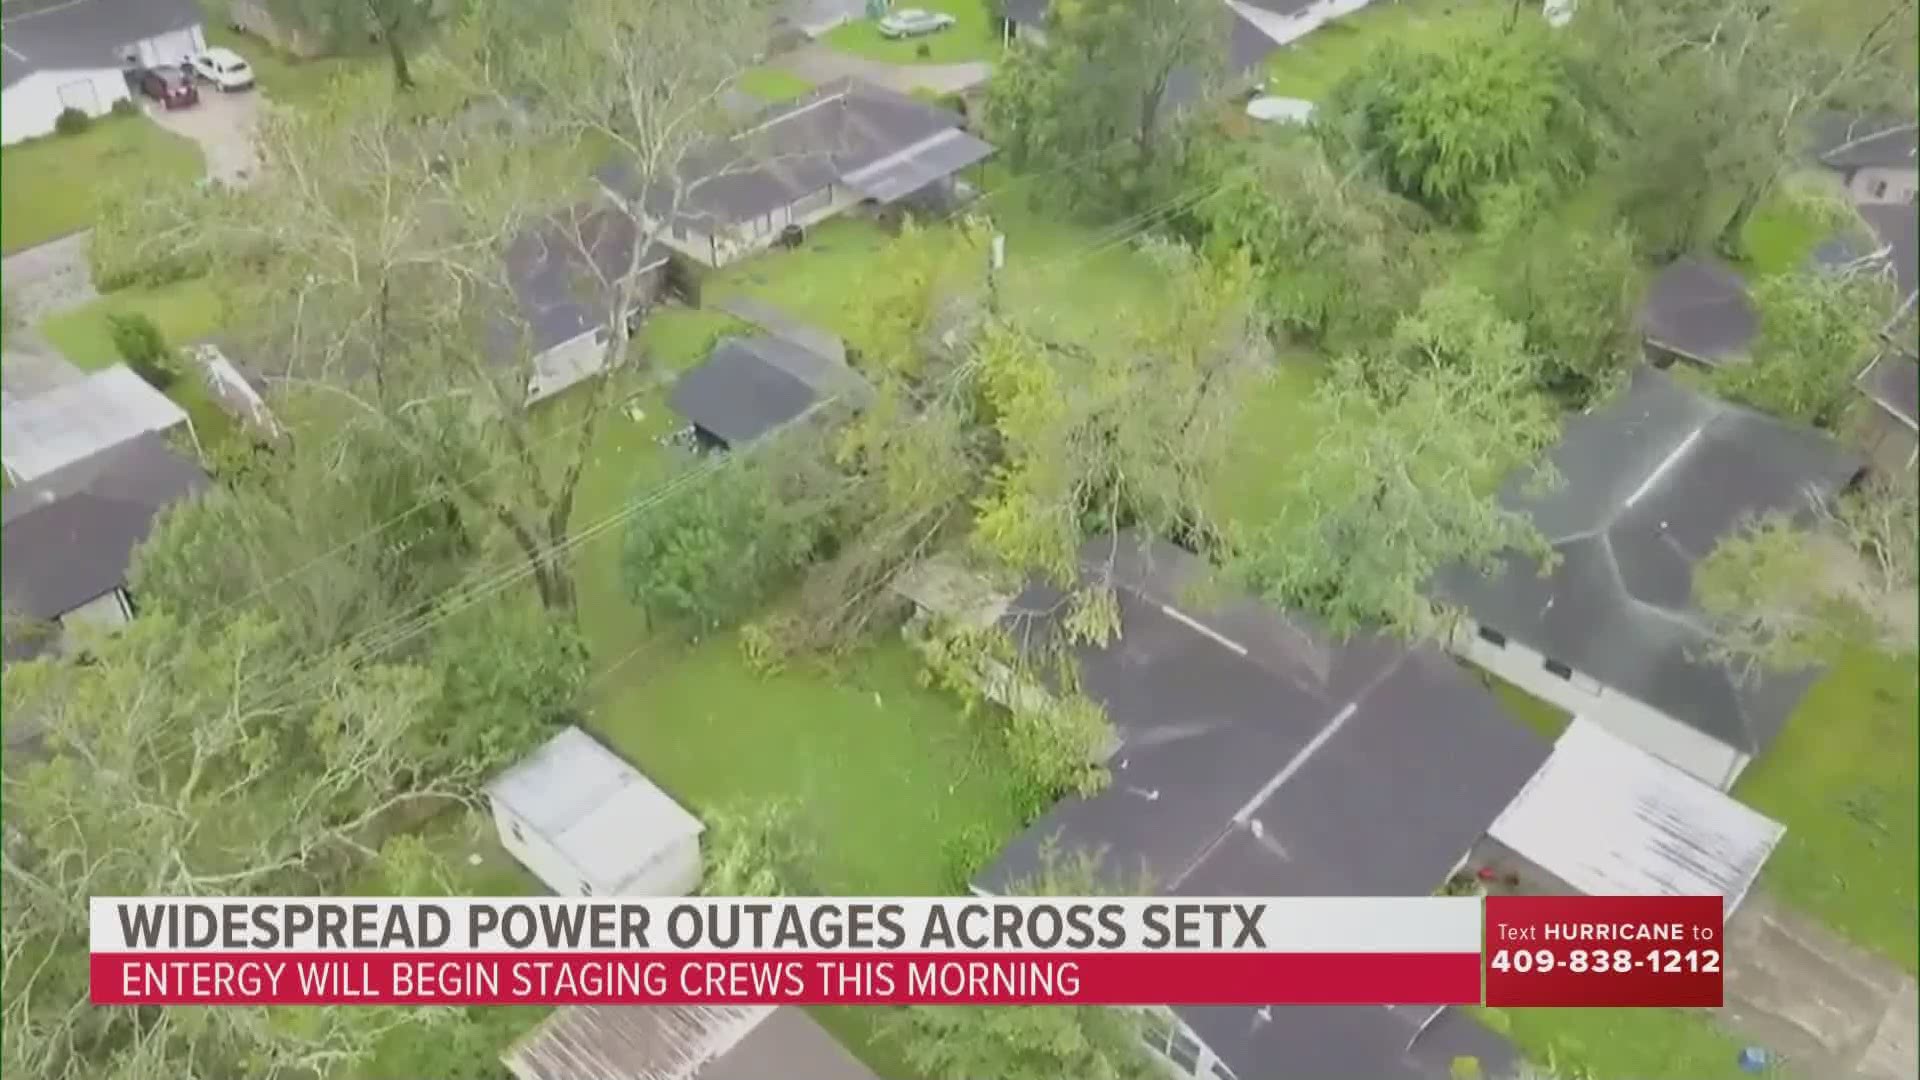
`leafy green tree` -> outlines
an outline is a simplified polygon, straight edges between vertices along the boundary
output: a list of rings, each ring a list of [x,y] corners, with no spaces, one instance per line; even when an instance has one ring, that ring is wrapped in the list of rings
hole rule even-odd
[[[1195,164],[1194,183],[1216,189],[1191,211],[1204,249],[1218,259],[1243,251],[1259,272],[1263,305],[1277,327],[1309,342],[1332,348],[1350,347],[1384,335],[1421,290],[1433,260],[1426,257],[1431,243],[1418,208],[1383,189],[1369,175],[1340,172],[1328,161],[1318,141],[1302,136],[1220,144]]]
[[[1502,507],[1494,492],[1508,472],[1534,461],[1558,431],[1554,411],[1536,389],[1540,370],[1517,327],[1501,318],[1487,297],[1471,289],[1448,287],[1428,293],[1417,312],[1402,320],[1390,345],[1370,356],[1351,356],[1338,361],[1313,400],[1315,429],[1323,432],[1311,458],[1294,478],[1280,514],[1264,527],[1236,538],[1233,566],[1238,575],[1277,604],[1315,612],[1339,633],[1383,623],[1414,634],[1434,629],[1424,587],[1435,571],[1458,560],[1491,569],[1499,552],[1512,548],[1546,559],[1551,553],[1527,517]]]
[[[973,1080],[989,1076],[1005,1080],[1163,1080],[1167,1067],[1153,1058],[1142,1039],[1154,1019],[1147,1011],[1099,1006],[991,1007],[911,1006],[888,1017],[881,1029],[903,1048],[909,1064],[931,1080]],[[1010,893],[1033,896],[1080,896],[1153,891],[1144,880],[1116,888],[1098,852],[1060,852],[1050,846],[1042,852],[1042,869],[1033,877],[1015,884]]]
[[[45,733],[45,755],[11,764],[3,778],[9,838],[0,848],[0,874],[9,900],[0,911],[8,961],[0,980],[0,1060],[7,1074],[61,1080],[179,1076],[308,1077],[365,1059],[384,1023],[354,1010],[318,1010],[297,1024],[276,1023],[265,1009],[98,1009],[87,1004],[87,897],[99,895],[322,894],[340,888],[339,868],[371,855],[375,826],[400,808],[467,794],[479,775],[423,772],[414,752],[432,721],[437,688],[432,674],[406,665],[364,663],[342,653],[304,656],[298,686],[289,685],[289,653],[272,624],[250,619],[196,630],[150,612],[113,634],[83,636],[84,657],[9,665],[0,681],[7,717],[36,717]]]
[[[1540,360],[1542,385],[1572,407],[1581,407],[1603,394],[1640,356],[1640,344],[1634,321],[1641,275],[1630,235],[1623,229],[1607,234],[1569,233],[1553,225],[1529,233],[1512,272],[1504,277],[1501,298],[1503,310],[1524,328],[1526,347]]]
[[[803,829],[796,808],[784,802],[772,801],[726,806],[706,815],[707,829],[702,838],[704,852],[702,892],[711,896],[781,896],[805,894],[815,888],[817,849]]]
[[[334,49],[358,48],[370,40],[378,41],[386,49],[396,89],[411,90],[415,83],[409,59],[433,25],[435,15],[446,8],[434,0],[267,0],[267,8],[277,26],[306,35]]]
[[[109,334],[116,351],[134,372],[156,389],[165,391],[178,376],[176,361],[158,326],[149,317],[137,312],[107,314]]]
[[[1182,149],[1175,137],[1176,103],[1182,80],[1203,88],[1218,75],[1219,58],[1227,53],[1228,11],[1219,5],[1141,0],[1076,0],[1052,6],[1046,46],[1016,44],[997,72],[989,90],[986,118],[997,142],[1007,149],[1015,167],[1054,170],[1052,182],[1082,206],[1104,210],[1134,209],[1164,195],[1176,172]]]
[[[1419,48],[1393,42],[1379,49],[1335,88],[1327,107],[1331,138],[1377,168],[1390,187],[1454,220],[1473,221],[1484,198],[1499,185],[1520,179],[1558,186],[1581,178],[1594,162],[1597,140],[1547,29],[1530,26],[1509,33],[1469,30]]]
[[[710,463],[688,465],[694,477],[660,504],[634,516],[627,527],[621,565],[630,597],[651,621],[685,621],[703,629],[731,623],[751,613],[783,579],[801,566],[815,548],[819,523],[780,496],[773,467],[743,456],[714,469]]]
[[[1812,535],[1786,515],[1772,514],[1748,523],[1741,531],[1722,540],[1711,555],[1696,568],[1693,585],[1696,600],[1706,616],[1711,637],[1710,655],[1747,679],[1767,671],[1791,671],[1812,667],[1831,659],[1858,624],[1856,610],[1835,592],[1830,571]]]
[[[1811,273],[1767,277],[1754,287],[1752,294],[1761,322],[1749,364],[1726,369],[1716,377],[1717,386],[1728,396],[1774,415],[1825,428],[1838,427],[1855,398],[1852,380],[1879,344],[1878,331],[1891,307],[1886,282],[1872,275]]]

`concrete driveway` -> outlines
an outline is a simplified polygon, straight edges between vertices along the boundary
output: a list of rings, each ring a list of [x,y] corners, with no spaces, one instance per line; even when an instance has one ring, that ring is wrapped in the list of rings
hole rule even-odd
[[[991,76],[992,64],[982,61],[952,64],[898,65],[843,53],[816,42],[771,58],[769,64],[816,84],[852,76],[901,93],[925,90],[941,94],[957,93],[984,84]]]
[[[192,140],[201,147],[210,178],[234,186],[247,184],[257,172],[258,162],[255,140],[263,109],[263,99],[258,90],[224,93],[206,84],[201,84],[199,105],[177,110],[165,110],[148,101],[145,106],[147,115],[163,128]]]
[[[0,264],[0,280],[4,281],[7,316],[18,324],[32,326],[48,316],[88,303],[99,296],[91,280],[86,253],[91,231],[82,231],[7,255]]]

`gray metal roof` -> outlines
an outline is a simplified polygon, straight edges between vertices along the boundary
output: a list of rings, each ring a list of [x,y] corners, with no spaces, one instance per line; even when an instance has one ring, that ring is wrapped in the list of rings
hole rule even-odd
[[[1455,1058],[1475,1057],[1485,1078],[1512,1077],[1519,1060],[1511,1044],[1474,1020],[1466,1011],[1425,1006],[1331,1006],[1256,1008],[1187,1006],[1173,1010],[1234,1070],[1239,1080],[1447,1080]]]
[[[730,337],[719,343],[706,361],[682,375],[674,386],[669,405],[688,421],[730,446],[745,444],[801,417],[812,407],[837,395],[857,404],[865,397],[865,385],[851,369],[784,338],[769,336]]]
[[[1050,0],[1004,0],[1002,9],[1004,17],[1009,21],[1018,25],[1043,29],[1046,25],[1050,8]]]
[[[37,620],[53,620],[124,585],[133,552],[147,537],[160,510],[211,486],[207,476],[197,464],[172,451],[161,436],[148,433],[7,491],[0,501],[4,530],[0,543],[0,571],[7,610]]]
[[[90,373],[83,379],[28,398],[8,400],[0,409],[0,460],[15,479],[24,483],[142,435],[188,424],[189,418],[182,408],[123,364]]]
[[[581,729],[569,726],[487,785],[491,799],[540,835],[598,887],[614,888],[625,883],[632,873],[674,843],[702,832],[704,825],[646,777]]]
[[[1189,597],[1205,566],[1188,552],[1125,535],[1092,541],[1080,553],[1084,578],[1112,582],[1120,608],[1121,636],[1105,648],[1076,648],[1081,687],[1105,708],[1121,740],[1108,789],[1089,799],[1066,798],[1005,848],[975,882],[987,892],[1006,892],[1040,871],[1047,848],[1103,851],[1102,872],[1124,885],[1145,877],[1163,892],[1191,895],[1426,895],[1439,886],[1548,754],[1546,743],[1520,725],[1448,657],[1372,636],[1334,643],[1303,622],[1239,596],[1198,608]],[[1404,1010],[1356,1007],[1322,1010],[1277,1010],[1264,1022],[1253,1009],[1177,1009],[1242,1080],[1300,1076],[1445,1077],[1454,1053],[1438,1053],[1435,1029],[1413,1040],[1420,1023]],[[1016,639],[1030,644],[1057,630],[1060,591],[1036,584],[1017,599],[1005,621]],[[1502,1040],[1470,1023],[1456,1035],[1497,1075],[1514,1056]],[[1305,1012],[1325,1016],[1323,1024],[1296,1026]]]
[[[1670,264],[1651,280],[1640,314],[1640,327],[1650,344],[1707,365],[1742,360],[1758,328],[1758,318],[1748,298],[1745,282],[1736,272],[1717,262],[1686,256]]]
[[[679,172],[684,189],[677,211],[677,222],[705,231],[761,217],[882,161],[927,145],[964,124],[962,116],[900,93],[850,78],[825,84],[792,102],[776,105],[749,121],[740,132],[689,156]],[[640,198],[662,215],[674,204],[670,190],[644,190],[625,161],[616,161],[596,171],[604,186],[628,199]]]
[[[991,155],[994,149],[991,145],[956,128],[943,131],[921,143],[842,176],[842,182],[863,196],[884,205],[890,204]]]
[[[1433,584],[1440,595],[1465,607],[1476,621],[1736,748],[1756,755],[1778,734],[1813,674],[1761,676],[1743,683],[1723,666],[1700,659],[1708,639],[1692,602],[1692,566],[1751,517],[1774,511],[1796,513],[1843,488],[1861,469],[1859,460],[1826,436],[1690,391],[1664,372],[1642,367],[1620,398],[1569,421],[1553,460],[1565,482],[1548,492],[1535,491],[1529,477],[1513,477],[1501,497],[1508,506],[1525,511],[1558,552],[1559,564],[1545,577],[1531,560],[1511,552],[1491,577],[1460,565],[1441,571]]]
[[[660,1006],[564,1006],[502,1054],[502,1061],[517,1080],[765,1080],[778,1076],[807,1080],[878,1080],[800,1008],[761,1006]]]
[[[1729,914],[1748,891],[1786,829],[1735,800],[1731,796],[1623,740],[1593,722],[1575,718],[1556,743],[1550,758],[1489,829],[1491,837],[1573,888],[1590,895],[1717,895],[1725,897]]]
[[[201,24],[203,16],[194,0],[9,0],[0,11],[0,31],[7,47],[0,51],[0,85],[10,86],[23,77],[42,70],[122,69],[124,48],[147,38]]]
[[[545,351],[600,327],[605,320],[608,289],[625,277],[640,236],[630,216],[595,199],[562,211],[521,232],[508,247],[506,258],[507,275],[534,353]],[[636,273],[666,264],[667,250],[655,246],[641,256]]]

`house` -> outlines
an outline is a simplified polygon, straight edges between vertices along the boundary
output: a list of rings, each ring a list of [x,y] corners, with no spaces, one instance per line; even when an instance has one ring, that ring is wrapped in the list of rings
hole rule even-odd
[[[1893,117],[1863,117],[1829,113],[1815,119],[1813,135],[1815,157],[1820,163],[1837,174],[1852,200],[1859,204],[1913,203],[1920,188],[1920,130],[1912,119]]]
[[[1527,514],[1555,551],[1556,563],[1545,572],[1531,557],[1508,551],[1491,575],[1463,565],[1447,568],[1432,582],[1437,598],[1465,612],[1452,637],[1452,649],[1482,668],[1725,791],[1778,734],[1814,676],[1812,672],[1744,675],[1706,657],[1710,640],[1693,600],[1693,566],[1751,518],[1773,512],[1799,514],[1842,490],[1858,476],[1862,464],[1825,435],[1698,394],[1665,372],[1642,367],[1619,398],[1570,420],[1552,459],[1565,483],[1542,493],[1529,475],[1512,477],[1501,495],[1507,507]]]
[[[1102,851],[1101,872],[1126,888],[1145,880],[1156,892],[1181,896],[1277,896],[1430,895],[1445,883],[1492,823],[1549,756],[1545,742],[1509,717],[1477,681],[1441,652],[1368,635],[1339,644],[1251,599],[1233,598],[1200,609],[1187,599],[1204,570],[1197,556],[1123,533],[1093,540],[1079,553],[1083,581],[1112,585],[1119,609],[1120,635],[1107,646],[1073,645],[1081,688],[1104,707],[1121,744],[1109,763],[1111,783],[1096,796],[1065,798],[1006,846],[973,883],[976,893],[1006,895],[1045,869],[1049,852]],[[1506,1076],[1515,1064],[1512,1047],[1462,1013],[1430,1007],[1202,1008],[1175,1006],[1149,1032],[1150,1044],[1177,1076],[1245,1080],[1347,1076],[1384,1080],[1448,1079],[1457,1057],[1476,1058],[1485,1076]],[[1060,641],[1061,591],[1037,582],[1020,594],[1001,622],[1019,645],[1032,650]]]
[[[800,1008],[789,1006],[722,1006],[569,1006],[560,1008],[503,1054],[501,1059],[514,1080],[766,1080],[787,1076],[799,1080],[878,1080],[877,1076],[858,1061]]]
[[[1758,316],[1748,296],[1745,281],[1737,272],[1717,261],[1689,256],[1676,260],[1660,271],[1650,282],[1637,319],[1650,357],[1658,365],[1677,358],[1710,368],[1744,362],[1758,327]]]
[[[1255,85],[1263,79],[1265,61],[1282,46],[1311,31],[1331,16],[1322,11],[1318,20],[1296,19],[1285,11],[1303,15],[1307,8],[1357,10],[1371,0],[1346,0],[1314,4],[1294,4],[1286,0],[1262,0],[1257,4],[1226,1],[1226,34],[1218,77],[1229,86]],[[1051,0],[1006,0],[1002,10],[1008,44],[1015,39],[1044,47],[1050,23]],[[1191,72],[1181,71],[1168,83],[1167,103],[1178,106],[1198,99],[1207,86]]]
[[[1228,5],[1240,16],[1259,28],[1276,45],[1285,46],[1307,35],[1326,23],[1357,11],[1367,6],[1372,0],[1228,0]]]
[[[631,333],[648,305],[663,291],[668,253],[657,245],[634,257],[642,237],[630,215],[596,200],[557,213],[518,234],[505,253],[507,277],[519,317],[501,328],[496,346],[504,356],[530,359],[526,388],[530,402],[543,400],[605,369],[609,329],[605,322],[618,286],[630,273],[639,276],[641,305],[632,313]]]
[[[490,783],[487,789],[499,838],[506,848],[557,894],[583,896],[685,896],[698,886],[702,871],[700,840],[704,827],[701,822],[612,751],[577,727],[567,727]]]
[[[683,374],[675,384],[668,404],[690,423],[703,446],[722,448],[744,445],[796,421],[831,401],[858,408],[870,393],[866,384],[850,367],[784,337],[763,335],[722,339],[704,362]]]
[[[1856,385],[1870,404],[1863,426],[1866,452],[1874,467],[1887,472],[1912,471],[1920,457],[1920,359],[1911,351],[1902,352],[1890,349],[1878,355],[1856,379]]]
[[[962,130],[964,117],[915,98],[853,79],[841,79],[824,85],[790,103],[772,106],[747,122],[741,131],[688,157],[671,192],[663,183],[646,190],[623,162],[601,168],[597,177],[612,196],[641,206],[657,220],[667,219],[661,242],[704,266],[720,266],[772,245],[789,226],[806,227],[860,205],[888,206],[908,201],[939,201],[951,198],[956,173],[987,158],[994,148]]]
[[[38,632],[7,632],[7,660],[31,657],[59,643],[55,627],[80,623],[115,626],[129,622],[135,609],[126,584],[134,550],[148,538],[159,512],[210,487],[209,477],[197,464],[171,450],[162,436],[150,432],[119,443],[9,489],[0,498],[0,585],[9,622]]]
[[[206,48],[200,10],[194,0],[9,0],[0,11],[0,33],[5,36],[0,59],[0,146],[53,133],[60,112],[72,108],[95,117],[105,115],[117,102],[131,98],[127,75],[129,69],[179,63]]]
[[[1485,849],[1476,853],[1475,864],[1518,872],[1531,892],[1547,894],[1721,896],[1729,916],[1739,907],[1784,834],[1785,827],[1586,719],[1574,718],[1556,742],[1551,755],[1489,829]]]
[[[183,409],[122,364],[91,373],[83,379],[28,398],[7,400],[0,408],[0,464],[12,483],[26,483],[140,436],[183,428],[194,439],[191,421]]]

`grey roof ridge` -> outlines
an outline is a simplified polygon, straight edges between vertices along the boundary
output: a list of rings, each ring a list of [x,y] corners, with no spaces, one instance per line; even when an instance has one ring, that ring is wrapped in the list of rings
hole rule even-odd
[[[1838,156],[1843,152],[1865,143],[1880,139],[1887,136],[1912,131],[1920,131],[1920,121],[1903,121],[1849,139],[1827,150],[1821,155],[1823,159]]]

